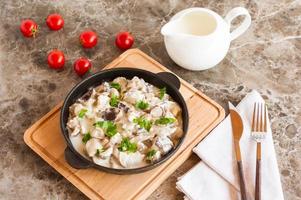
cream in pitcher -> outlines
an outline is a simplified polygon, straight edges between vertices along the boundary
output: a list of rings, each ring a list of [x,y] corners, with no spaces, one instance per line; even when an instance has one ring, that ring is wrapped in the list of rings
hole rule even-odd
[[[251,24],[251,18],[248,11],[244,8],[238,7],[231,10],[224,19],[216,13],[208,9],[202,8],[189,8],[178,13],[166,24],[161,28],[161,33],[164,37],[165,46],[170,57],[179,65],[190,70],[204,70],[212,67],[218,64],[226,55],[230,45],[230,42],[245,32]],[[230,33],[231,20],[241,15],[245,17],[241,25],[231,32]]]

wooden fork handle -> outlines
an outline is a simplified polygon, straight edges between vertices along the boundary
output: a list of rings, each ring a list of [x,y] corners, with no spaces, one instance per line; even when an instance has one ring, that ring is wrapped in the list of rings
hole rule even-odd
[[[261,200],[261,143],[257,143],[257,151],[256,168],[256,174],[255,191],[255,200]]]
[[[246,191],[246,187],[244,178],[243,171],[242,161],[240,160],[241,161],[237,161],[239,173],[240,183],[241,199],[243,200],[247,200]]]

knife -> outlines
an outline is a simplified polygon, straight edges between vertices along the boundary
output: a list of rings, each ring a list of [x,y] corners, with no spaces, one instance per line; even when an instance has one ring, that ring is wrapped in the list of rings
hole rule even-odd
[[[235,109],[235,108],[229,101],[230,119],[231,117],[232,130],[234,142],[235,151],[238,168],[239,174],[240,183],[241,199],[243,200],[247,200],[246,193],[246,189],[244,177],[243,173],[243,169],[241,155],[240,147],[239,142],[243,132],[243,124],[242,120],[240,116]]]

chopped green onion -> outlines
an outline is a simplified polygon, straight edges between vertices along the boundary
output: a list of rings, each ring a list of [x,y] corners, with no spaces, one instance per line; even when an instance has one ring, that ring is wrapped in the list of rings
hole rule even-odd
[[[90,134],[90,132],[89,132],[85,134],[84,135],[82,139],[82,142],[86,144],[87,142],[88,141],[92,138]]]
[[[88,110],[86,109],[81,109],[78,115],[79,118],[83,118]]]
[[[104,149],[100,148],[102,149],[97,149],[96,152],[96,154],[94,155],[99,156],[100,154],[100,153],[104,152]]]
[[[109,102],[112,107],[117,107],[119,102],[119,100],[117,96],[113,95],[112,96],[110,100],[110,102]]]
[[[135,106],[135,107],[140,109],[143,110],[147,109],[149,106],[150,105],[146,102],[142,101],[138,101]]]
[[[159,94],[159,98],[162,100],[163,99],[165,94],[166,94],[166,87],[164,87],[160,89]]]
[[[118,83],[113,82],[109,84],[111,85],[110,86],[113,88],[117,89],[119,92],[121,89],[121,85]]]
[[[118,148],[119,150],[120,151],[125,152],[129,152],[133,153],[137,151],[137,144],[135,143],[130,142],[130,139],[128,138],[123,138]]]
[[[94,127],[99,127],[105,129],[106,129],[110,126],[114,125],[115,124],[111,121],[98,121],[92,125],[96,126]]]
[[[148,131],[151,129],[152,125],[152,121],[146,119],[142,117],[137,117],[139,118],[135,118],[133,121],[133,122],[138,124],[141,128],[143,128]]]
[[[165,125],[170,124],[175,122],[177,120],[174,118],[162,117],[161,116],[159,120],[158,118],[155,122],[156,126],[157,125],[161,124],[159,125]]]
[[[148,151],[146,155],[146,160],[151,160],[156,153],[157,151],[155,149],[151,149],[153,150]]]
[[[105,133],[106,136],[110,137],[114,136],[117,132],[117,128],[116,124],[115,124],[111,121],[99,121],[93,124],[95,127],[99,127],[103,129],[104,129]]]
[[[109,126],[106,130],[106,131],[105,135],[109,137],[113,137],[117,132],[117,126],[114,124],[113,126]]]

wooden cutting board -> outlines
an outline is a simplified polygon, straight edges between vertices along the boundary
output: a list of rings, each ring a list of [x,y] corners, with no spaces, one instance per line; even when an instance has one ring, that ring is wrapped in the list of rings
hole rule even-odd
[[[58,105],[33,125],[25,132],[24,137],[25,143],[31,148],[49,164],[87,196],[92,199],[118,200],[145,199],[169,176],[187,159],[192,152],[192,148],[198,143],[223,119],[225,114],[223,108],[215,102],[203,94],[181,78],[181,86],[180,91],[186,101],[189,112],[190,121],[188,134],[179,150],[168,160],[157,168],[140,174],[124,175],[119,175],[107,173],[93,169],[82,169],[78,170],[73,168],[67,164],[64,158],[64,150],[66,146],[65,142],[59,128],[59,115],[62,102]],[[170,71],[138,49],[133,49],[125,52],[104,68],[125,67],[129,67],[142,68],[153,72]]]

